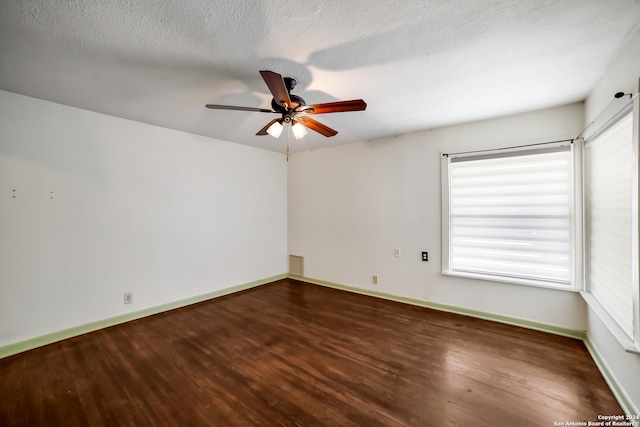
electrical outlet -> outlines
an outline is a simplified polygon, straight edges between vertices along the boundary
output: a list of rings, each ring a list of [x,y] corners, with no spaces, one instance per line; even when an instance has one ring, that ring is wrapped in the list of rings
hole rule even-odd
[[[128,304],[132,303],[132,292],[128,292],[124,294],[124,304]]]
[[[399,258],[401,253],[400,248],[395,248],[394,251],[394,256]]]
[[[428,252],[422,252],[422,261],[428,261]]]
[[[372,283],[374,284],[378,284],[379,278],[379,276],[377,275],[373,275],[372,278]]]

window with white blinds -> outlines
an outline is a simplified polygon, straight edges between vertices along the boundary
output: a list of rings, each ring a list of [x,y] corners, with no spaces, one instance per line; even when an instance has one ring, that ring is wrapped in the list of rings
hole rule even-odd
[[[572,289],[573,275],[573,176],[571,145],[557,147],[453,158],[447,159],[448,199],[443,201],[447,206],[445,237],[446,258],[444,269],[446,274],[468,274],[495,280]]]
[[[633,134],[632,130],[633,122],[632,114],[629,113],[611,127],[588,142],[585,147],[586,192],[585,196],[586,258],[586,275],[587,291],[591,293],[629,338],[633,338],[634,311],[633,300],[632,207],[633,153],[632,143]]]

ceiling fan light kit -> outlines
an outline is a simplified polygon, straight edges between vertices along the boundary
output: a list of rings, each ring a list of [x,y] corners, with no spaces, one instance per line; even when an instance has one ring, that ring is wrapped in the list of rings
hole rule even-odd
[[[289,123],[295,138],[300,139],[307,134],[307,127],[327,137],[335,136],[338,132],[307,116],[309,115],[365,110],[367,105],[362,99],[342,101],[311,105],[307,105],[303,98],[290,92],[298,84],[295,79],[288,77],[283,78],[280,74],[266,70],[259,71],[273,97],[271,104],[272,109],[211,104],[206,104],[206,108],[215,109],[271,113],[281,114],[281,118],[273,120],[255,134],[260,136],[268,134],[276,138],[280,136],[285,124]]]

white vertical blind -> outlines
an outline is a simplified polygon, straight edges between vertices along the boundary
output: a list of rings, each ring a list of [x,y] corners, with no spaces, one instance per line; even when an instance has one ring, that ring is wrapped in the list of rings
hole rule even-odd
[[[571,285],[573,275],[572,237],[573,199],[571,148],[567,146],[548,149],[451,159],[449,172],[450,190],[450,269],[454,271],[546,282],[561,287]]]
[[[633,177],[632,148],[632,114],[627,114],[613,126],[586,144],[586,171],[587,175],[586,198],[586,238],[587,244],[586,267],[588,289],[629,337],[633,336],[632,235],[632,181]]]

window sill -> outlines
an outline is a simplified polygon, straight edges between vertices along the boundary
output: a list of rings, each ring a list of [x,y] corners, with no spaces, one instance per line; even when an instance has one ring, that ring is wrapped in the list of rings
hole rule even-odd
[[[583,298],[604,324],[610,332],[624,349],[627,352],[640,355],[640,343],[635,343],[618,325],[599,302],[590,292],[579,292]]]
[[[487,281],[504,283],[550,289],[573,292],[578,292],[580,291],[569,284],[565,284],[520,278],[485,274],[457,271],[446,271],[442,270],[441,274],[449,276],[468,278]]]

